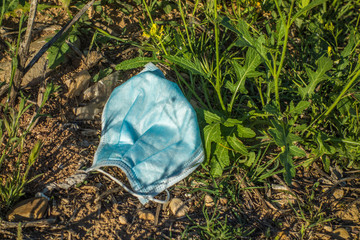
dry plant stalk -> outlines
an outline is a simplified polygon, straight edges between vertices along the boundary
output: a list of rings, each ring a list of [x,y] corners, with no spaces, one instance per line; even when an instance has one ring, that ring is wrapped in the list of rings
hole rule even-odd
[[[37,0],[31,0],[30,12],[28,21],[27,28],[24,40],[24,43],[20,46],[18,58],[18,66],[15,75],[10,95],[10,104],[14,105],[18,93],[21,87],[22,79],[23,77],[39,59],[59,38],[70,29],[73,24],[77,22],[80,18],[95,1],[96,0],[92,0],[88,3],[77,13],[75,17],[66,24],[51,40],[45,44],[31,60],[27,66],[26,61],[28,56],[32,30],[37,8]]]
[[[20,46],[18,57],[18,64],[13,81],[13,85],[11,89],[10,96],[10,102],[13,106],[15,103],[16,97],[21,86],[22,79],[24,75],[24,70],[29,52],[29,48],[31,40],[31,36],[34,24],[34,20],[36,15],[37,7],[38,3],[37,0],[31,0],[29,16],[24,41]]]

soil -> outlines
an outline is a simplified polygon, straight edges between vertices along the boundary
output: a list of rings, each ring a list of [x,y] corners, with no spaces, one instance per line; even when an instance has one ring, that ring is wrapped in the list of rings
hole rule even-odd
[[[86,181],[67,190],[54,190],[50,195],[49,207],[46,219],[55,218],[56,222],[45,226],[23,228],[21,234],[24,239],[180,239],[185,231],[189,232],[186,238],[200,239],[213,237],[202,235],[199,229],[190,229],[197,225],[206,226],[206,213],[210,216],[215,213],[217,222],[227,224],[231,229],[242,228],[244,238],[276,239],[300,239],[302,227],[309,228],[303,238],[308,239],[341,239],[339,235],[348,233],[350,239],[360,239],[359,192],[360,181],[357,177],[360,172],[343,172],[339,178],[333,174],[323,172],[316,162],[306,169],[299,169],[292,186],[286,187],[279,176],[272,177],[261,189],[243,190],[254,186],[242,180],[246,174],[232,176],[228,183],[236,185],[242,190],[236,193],[237,197],[234,201],[225,192],[223,196],[213,196],[215,204],[208,204],[204,207],[205,191],[191,192],[195,188],[203,185],[196,181],[196,176],[205,170],[199,168],[194,174],[170,189],[171,196],[179,198],[189,207],[188,217],[176,218],[167,207],[161,208],[157,225],[151,220],[139,219],[138,211],[145,208],[156,216],[157,204],[152,203],[142,206],[136,198],[117,186],[114,182],[99,174],[91,174]],[[31,177],[41,174],[36,180],[26,186],[24,199],[32,197],[50,183],[59,183],[79,170],[90,166],[100,138],[101,130],[100,113],[91,120],[76,120],[73,109],[84,104],[77,98],[69,99],[66,95],[69,89],[65,82],[72,79],[74,75],[87,67],[77,55],[73,55],[67,62],[59,66],[44,78],[42,83],[27,89],[24,94],[29,97],[29,101],[36,103],[39,90],[46,83],[52,82],[60,87],[60,91],[56,92],[46,104],[42,111],[47,117],[41,117],[26,141],[26,148],[31,149],[37,140],[41,140],[43,144],[41,153],[30,173]],[[134,6],[133,12],[128,15],[107,7],[103,8],[103,13],[112,19],[112,24],[101,20],[102,16],[95,12],[94,19],[99,20],[97,24],[113,34],[132,39],[138,39],[143,35],[138,21],[144,19],[143,11]],[[127,45],[120,45],[102,49],[102,54],[108,58],[97,63],[88,70],[93,77],[100,70],[121,62],[138,56],[137,49]],[[50,8],[37,15],[36,21],[37,25],[64,25],[68,19],[67,14],[62,8]],[[17,229],[0,227],[0,239],[16,239]],[[91,35],[83,35],[80,50],[84,53],[89,47]],[[18,22],[17,16],[5,19],[4,26],[15,29]],[[139,69],[123,72],[119,84],[139,72]],[[26,126],[33,115],[34,107],[22,117],[22,125]],[[0,62],[8,61],[10,57],[4,48],[1,44]],[[170,80],[175,75],[164,66],[159,66]],[[125,176],[118,170],[112,169],[113,173],[126,182]],[[10,173],[13,167],[9,160],[9,165],[2,169]],[[211,179],[203,180],[212,186]],[[40,33],[35,36],[33,41],[41,37]],[[1,212],[0,217],[4,218],[7,213]],[[7,99],[3,95],[2,102]],[[330,218],[332,222],[325,222]],[[71,10],[76,13],[76,9]]]

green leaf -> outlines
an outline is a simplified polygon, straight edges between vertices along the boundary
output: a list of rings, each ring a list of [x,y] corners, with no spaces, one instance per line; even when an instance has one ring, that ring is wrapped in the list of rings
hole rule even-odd
[[[326,2],[328,0],[317,0],[313,1],[309,4],[304,7],[299,11],[291,18],[290,25],[296,20],[294,19],[296,19],[303,14],[315,7]]]
[[[291,183],[292,178],[295,176],[295,169],[292,158],[290,152],[289,147],[285,147],[284,152],[281,153],[279,157],[280,157],[280,161],[283,166],[284,166],[285,170],[284,175],[284,179],[287,184],[290,185]]]
[[[32,149],[28,159],[28,167],[33,165],[38,157],[39,157],[40,151],[42,146],[42,142],[41,141],[37,141],[35,145]]]
[[[234,135],[233,136],[229,136],[228,135],[227,140],[229,144],[235,151],[240,153],[245,156],[248,155],[248,151],[244,144]]]
[[[226,142],[222,141],[220,141],[216,146],[216,147],[215,151],[210,163],[211,171],[210,169],[211,174],[215,177],[220,177],[225,167],[229,166],[230,164],[229,152],[227,148],[226,147]]]
[[[255,49],[251,48],[249,48],[246,54],[245,62],[245,66],[241,66],[236,60],[232,62],[238,81],[235,83],[236,87],[233,95],[233,99],[239,90],[241,92],[239,93],[247,94],[247,90],[245,88],[245,82],[246,78],[251,77],[256,77],[262,74],[254,70],[259,66],[261,62],[261,58],[260,56]]]
[[[245,88],[245,84],[246,76],[244,67],[241,66],[238,62],[234,61],[232,62],[235,72],[236,76],[238,80],[234,85],[233,96],[235,97],[238,91],[240,91],[240,93],[247,94],[247,90]]]
[[[325,154],[329,154],[330,155],[335,153],[336,151],[336,149],[332,146],[324,142],[330,138],[324,134],[319,132],[316,137],[316,139],[318,147],[317,151],[316,151],[318,156],[321,156]]]
[[[280,147],[282,147],[290,145],[294,142],[296,141],[300,141],[303,139],[302,138],[294,134],[289,131],[289,126],[282,123],[283,124],[280,124],[276,121],[275,120],[271,120],[271,122],[275,128],[271,129],[268,130],[270,134],[274,139],[276,144]]]
[[[330,171],[330,158],[326,156],[324,156],[323,158],[322,156],[322,161],[325,172],[329,173]]]
[[[218,123],[222,121],[221,117],[214,113],[209,111],[204,110],[204,118],[207,124]]]
[[[251,129],[243,126],[239,124],[237,126],[237,132],[239,137],[242,138],[252,138],[256,136],[256,133]]]
[[[102,79],[112,73],[113,69],[112,71],[112,68],[107,68],[105,69],[100,70],[92,79],[94,83],[95,82],[96,82]]]
[[[348,43],[341,53],[341,55],[344,59],[345,58],[349,57],[353,50],[355,46],[356,42],[356,36],[355,34],[351,34],[349,38],[349,42]]]
[[[236,126],[240,124],[241,126],[242,122],[240,120],[231,118],[229,118],[222,124],[227,127],[231,127]]]
[[[268,113],[273,115],[278,116],[280,115],[280,113],[278,109],[275,104],[272,103],[265,105],[263,108],[264,111]]]
[[[311,98],[315,91],[315,89],[319,83],[328,78],[325,73],[330,70],[332,68],[333,64],[332,60],[326,57],[321,57],[318,61],[318,67],[316,71],[317,72],[315,72],[308,68],[306,68],[307,75],[309,79],[309,84],[305,87],[299,87],[299,93],[301,96],[303,100],[307,97]]]
[[[274,127],[275,127],[274,129],[270,129],[268,130],[270,135],[272,136],[274,140],[277,145],[277,146],[282,147],[286,145],[287,143],[287,134],[288,134],[285,128],[279,124],[275,121],[271,121]]]
[[[159,60],[155,58],[149,57],[137,57],[132,59],[126,60],[117,65],[116,65],[115,69],[118,70],[127,70],[142,67],[148,63],[150,62],[155,63],[159,62]]]
[[[220,22],[222,25],[235,33],[236,33],[239,38],[236,42],[236,44],[238,47],[242,47],[246,46],[251,47],[253,46],[254,41],[251,36],[248,30],[248,28],[246,22],[242,20],[241,19],[236,27],[235,28],[228,17],[219,16]]]
[[[293,108],[291,106],[290,109],[289,114],[298,114],[296,115],[300,114],[312,104],[308,101],[300,101],[297,105],[297,106]],[[292,106],[294,105],[292,104],[291,104]],[[292,101],[291,103],[293,103]]]
[[[216,124],[212,124],[205,126],[204,131],[204,142],[207,159],[210,159],[211,151],[211,146],[212,142],[220,142],[221,140],[221,136],[220,123],[214,123]]]
[[[201,75],[205,77],[207,77],[200,65],[199,62],[197,62],[195,63],[185,58],[176,56],[164,56],[164,58],[186,70],[190,71],[192,74],[197,75]]]
[[[305,151],[301,149],[296,146],[293,145],[289,147],[290,151],[290,154],[293,156],[301,157],[305,157],[306,155]]]
[[[221,176],[223,172],[223,168],[220,163],[215,157],[211,159],[210,166],[210,172],[213,177],[216,178]]]
[[[48,60],[49,68],[53,69],[57,66],[65,61],[65,54],[69,52],[70,48],[69,47],[66,43],[61,43],[63,44],[55,44],[48,49],[48,54],[47,56]]]
[[[257,160],[255,152],[251,152],[249,153],[248,153],[246,161],[244,164],[248,167],[250,167],[254,165],[254,163],[255,165],[257,161],[255,160]]]

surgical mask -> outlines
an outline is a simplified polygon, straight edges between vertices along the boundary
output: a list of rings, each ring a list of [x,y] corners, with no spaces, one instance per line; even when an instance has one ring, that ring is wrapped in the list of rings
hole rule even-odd
[[[170,196],[167,189],[191,174],[204,159],[204,154],[196,114],[192,107],[182,93],[178,85],[166,79],[161,71],[151,63],[146,65],[144,70],[124,83],[113,91],[104,108],[102,118],[102,133],[100,143],[95,155],[93,164],[87,171],[97,171],[104,174],[119,184],[127,191],[138,198],[143,205],[150,200],[155,202],[164,203],[168,201]],[[106,172],[103,167],[118,167],[125,173],[132,189],[125,185],[118,179]],[[154,198],[164,190],[167,194],[165,201]]]

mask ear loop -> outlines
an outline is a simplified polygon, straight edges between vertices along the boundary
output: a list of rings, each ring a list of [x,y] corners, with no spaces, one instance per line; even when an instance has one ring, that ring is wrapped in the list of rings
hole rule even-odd
[[[155,198],[151,196],[146,196],[146,197],[140,194],[138,194],[134,192],[130,189],[123,183],[119,180],[108,173],[104,171],[101,169],[90,169],[90,171],[95,170],[102,173],[114,181],[118,184],[128,192],[134,196],[140,198],[145,198],[149,200],[157,203],[164,204],[168,203],[170,199],[170,194],[168,190],[166,189],[165,189],[167,196],[165,200],[160,200]]]

